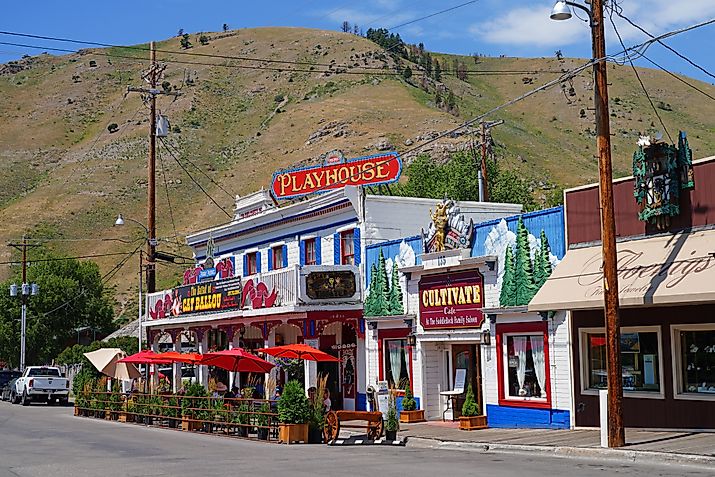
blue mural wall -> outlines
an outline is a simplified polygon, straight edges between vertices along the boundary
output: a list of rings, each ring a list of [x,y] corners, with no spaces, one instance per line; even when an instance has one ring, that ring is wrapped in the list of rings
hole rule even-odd
[[[488,404],[486,406],[488,426],[492,428],[532,428],[555,429],[570,429],[570,412],[565,410],[551,409],[537,409],[503,406]]]
[[[400,247],[403,242],[412,249],[412,254],[406,254],[411,256],[414,255],[415,264],[421,264],[420,256],[423,252],[423,243],[420,236],[412,236],[401,239],[384,242],[377,244],[366,246],[365,267],[365,286],[369,287],[372,263],[377,266],[380,249],[381,249],[386,260],[390,259],[394,260],[401,252]],[[405,250],[403,249],[401,254],[405,255]]]
[[[475,225],[475,235],[471,255],[477,257],[491,254],[486,250],[485,243],[489,234],[504,220],[509,231],[515,234],[517,229],[517,220],[521,216],[524,222],[524,224],[531,234],[538,238],[543,229],[549,241],[551,253],[561,260],[565,254],[566,249],[565,242],[565,237],[564,208],[562,206],[516,215],[502,219],[497,219],[480,223]]]

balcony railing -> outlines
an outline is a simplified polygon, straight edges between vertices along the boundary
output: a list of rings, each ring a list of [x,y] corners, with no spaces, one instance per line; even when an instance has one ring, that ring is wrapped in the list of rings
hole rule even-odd
[[[272,306],[279,306],[294,305],[298,303],[299,278],[300,276],[298,264],[279,269],[255,274],[243,277],[242,282],[247,306],[252,298],[264,296],[264,298],[268,298],[275,292],[276,294],[275,301]],[[265,285],[265,289],[262,287],[259,289],[261,283]],[[256,291],[252,292],[251,287]],[[251,281],[251,285],[247,283]]]

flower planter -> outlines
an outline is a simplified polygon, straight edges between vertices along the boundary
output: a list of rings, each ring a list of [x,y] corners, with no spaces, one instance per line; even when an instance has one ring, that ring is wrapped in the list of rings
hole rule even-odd
[[[183,418],[182,421],[182,430],[187,431],[195,431],[199,430],[201,426],[199,422],[194,421],[190,420],[187,418]]]
[[[268,440],[269,433],[269,429],[267,428],[258,428],[257,431],[257,436],[259,440]]]
[[[424,410],[404,411],[404,410],[400,412],[400,423],[414,423],[425,422],[424,414]]]
[[[472,430],[483,429],[487,428],[487,420],[485,415],[478,416],[472,416],[468,417],[462,416],[459,419],[459,429],[464,430]]]
[[[118,415],[118,421],[124,423],[128,422],[127,421],[127,413],[125,412],[119,412]]]
[[[388,441],[396,441],[397,439],[397,432],[396,430],[392,431],[385,430],[385,440]]]
[[[308,443],[308,423],[304,424],[280,424],[279,429],[279,441],[286,444],[299,443]]]
[[[313,444],[321,444],[323,441],[323,430],[318,427],[313,428],[309,428],[308,437],[308,443]]]

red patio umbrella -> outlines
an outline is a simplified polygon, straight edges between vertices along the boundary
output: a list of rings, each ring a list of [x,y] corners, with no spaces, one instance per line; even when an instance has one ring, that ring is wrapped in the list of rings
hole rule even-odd
[[[169,360],[171,362],[178,362],[185,363],[194,364],[198,362],[202,359],[202,355],[198,353],[188,352],[190,353],[181,353],[174,351],[167,351],[169,352],[162,353],[158,355],[158,358],[163,359]]]
[[[257,351],[271,355],[277,358],[298,359],[325,362],[337,362],[341,360],[329,354],[305,344],[289,344],[291,345],[275,346],[277,347],[257,349]]]
[[[173,362],[169,360],[161,357],[161,355],[154,352],[150,350],[143,350],[139,352],[118,360],[118,362],[126,363],[143,364],[168,364]]]
[[[241,348],[233,348],[233,349],[204,354],[198,364],[220,367],[232,372],[245,372],[268,373],[275,365]]]

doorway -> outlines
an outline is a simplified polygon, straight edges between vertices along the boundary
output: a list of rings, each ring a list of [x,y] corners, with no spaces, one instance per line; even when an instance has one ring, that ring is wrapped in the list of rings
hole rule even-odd
[[[480,351],[480,346],[476,344],[453,344],[451,348],[452,354],[452,369],[451,380],[455,375],[457,369],[466,369],[465,393],[459,396],[455,400],[455,407],[453,417],[455,419],[461,415],[461,411],[465,400],[467,387],[471,384],[475,396],[475,400],[479,406],[480,410],[483,410],[481,382]]]

